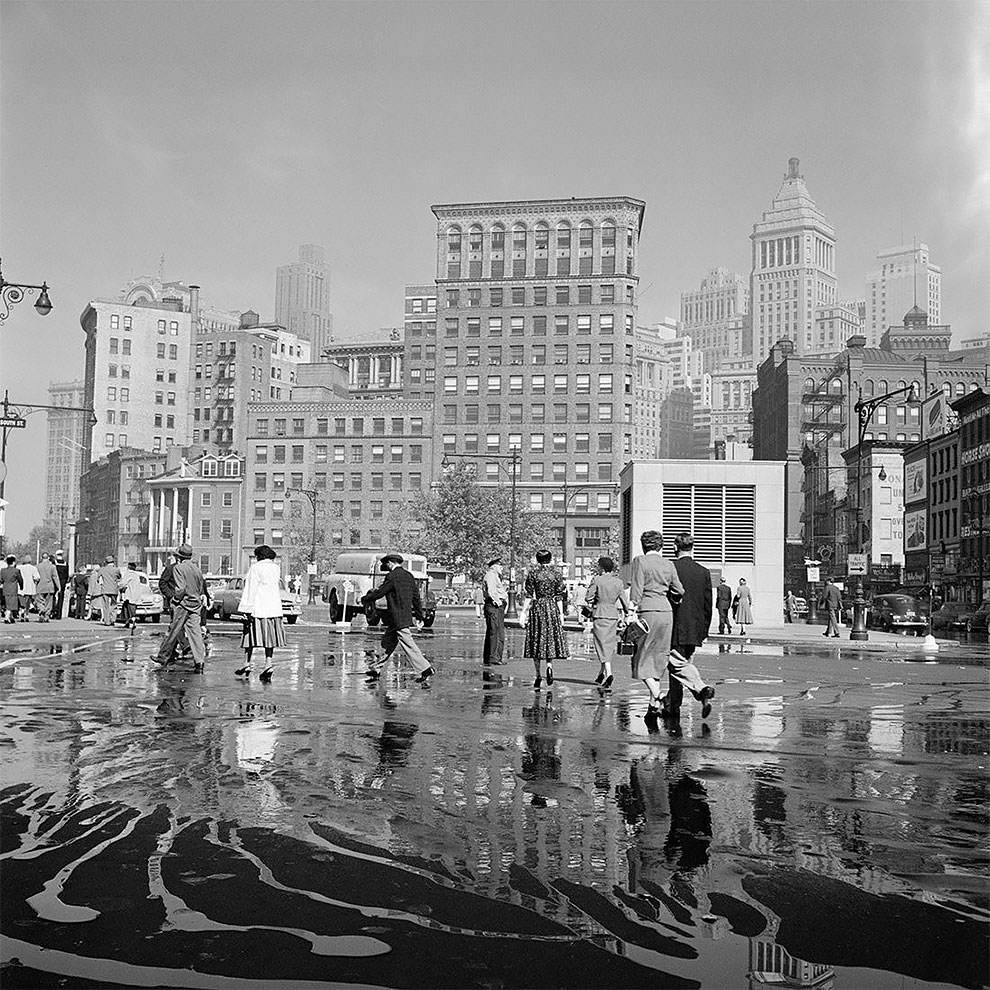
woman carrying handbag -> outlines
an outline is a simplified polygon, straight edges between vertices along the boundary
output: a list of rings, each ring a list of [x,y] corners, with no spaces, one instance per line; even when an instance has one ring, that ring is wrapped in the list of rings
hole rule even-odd
[[[617,651],[617,634],[620,606],[624,616],[631,608],[622,580],[614,573],[615,568],[614,561],[608,557],[600,557],[597,563],[599,573],[590,583],[585,596],[585,615],[593,620],[593,637],[595,649],[600,665],[600,669],[594,683],[601,684],[603,690],[609,690],[613,682],[611,663],[612,657]]]

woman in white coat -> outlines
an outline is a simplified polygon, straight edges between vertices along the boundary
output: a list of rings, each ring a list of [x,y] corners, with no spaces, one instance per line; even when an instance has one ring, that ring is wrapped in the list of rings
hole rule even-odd
[[[255,648],[263,648],[267,662],[272,660],[274,648],[287,645],[283,625],[282,596],[280,586],[280,571],[274,550],[265,544],[255,549],[255,561],[250,567],[245,578],[242,595],[237,611],[244,616],[244,627],[241,644],[245,652],[245,665],[234,673],[245,675],[250,673],[252,653]],[[259,677],[264,680],[271,679],[272,669],[269,663]]]

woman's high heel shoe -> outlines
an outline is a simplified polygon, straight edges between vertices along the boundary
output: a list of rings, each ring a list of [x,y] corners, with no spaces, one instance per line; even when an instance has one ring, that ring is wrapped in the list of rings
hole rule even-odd
[[[595,684],[602,684],[605,677],[604,669],[601,669],[598,674],[594,681]]]
[[[541,688],[542,682],[542,678],[539,674],[535,678],[533,686],[537,689]]]
[[[239,668],[234,671],[235,676],[242,677],[246,677],[250,675],[252,669],[251,665],[246,665]]]
[[[609,674],[602,684],[603,690],[610,690],[613,682],[613,675]]]
[[[546,668],[546,681],[548,686],[551,686],[554,682],[554,678],[552,666],[549,663]]]

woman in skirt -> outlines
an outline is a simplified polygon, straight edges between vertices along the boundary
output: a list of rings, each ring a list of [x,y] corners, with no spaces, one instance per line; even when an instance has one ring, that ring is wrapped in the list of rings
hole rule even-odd
[[[282,595],[280,585],[280,569],[277,563],[275,550],[266,545],[260,545],[255,550],[255,561],[248,570],[244,583],[242,596],[237,611],[245,618],[241,645],[245,652],[245,665],[234,673],[241,675],[250,675],[252,654],[255,648],[263,648],[267,663],[260,676],[261,680],[270,680],[273,670],[270,664],[275,647],[286,647],[283,624]]]
[[[617,650],[617,633],[620,607],[624,616],[630,610],[630,606],[623,582],[615,573],[614,561],[606,555],[598,559],[598,574],[592,581],[587,590],[585,601],[591,612],[595,650],[601,667],[594,682],[609,691],[613,682],[611,661]]]
[[[537,566],[528,573],[525,583],[526,604],[524,608],[526,619],[526,631],[524,647],[524,657],[533,659],[536,675],[534,687],[540,688],[542,681],[541,661],[546,661],[546,679],[548,687],[553,684],[552,662],[557,659],[566,659],[569,655],[566,647],[558,601],[566,600],[566,588],[562,573],[549,565],[553,555],[548,551],[541,551],[536,554]]]

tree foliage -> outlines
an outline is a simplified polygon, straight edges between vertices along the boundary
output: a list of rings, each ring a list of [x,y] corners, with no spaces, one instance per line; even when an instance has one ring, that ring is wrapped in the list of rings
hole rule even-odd
[[[4,554],[13,554],[20,560],[25,556],[30,556],[32,560],[35,560],[39,542],[40,542],[40,551],[54,553],[55,550],[62,548],[58,527],[49,521],[32,527],[26,540],[19,542],[4,541]]]
[[[490,558],[500,557],[507,566],[511,556],[510,538],[513,509],[511,488],[507,483],[494,488],[480,485],[469,465],[459,464],[447,471],[430,491],[422,494],[413,504],[412,511],[422,530],[420,545],[430,561],[473,580],[480,579]],[[517,568],[524,567],[539,548],[554,549],[555,541],[550,514],[529,511],[516,504],[515,559]]]

